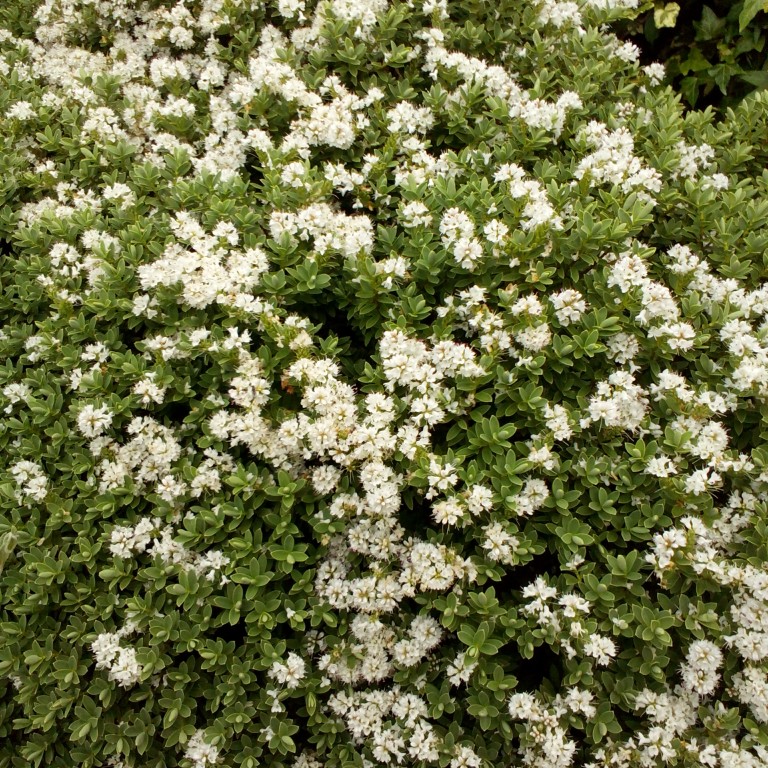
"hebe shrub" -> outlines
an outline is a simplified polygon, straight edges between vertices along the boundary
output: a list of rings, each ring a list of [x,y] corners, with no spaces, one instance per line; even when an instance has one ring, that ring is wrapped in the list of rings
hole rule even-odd
[[[758,768],[768,761],[767,289],[764,281],[768,243],[767,98],[757,94],[718,122],[711,112],[683,112],[679,97],[604,26],[633,10],[633,0],[571,2],[326,0],[161,2],[14,1],[2,6],[0,77],[2,215],[0,421],[0,766],[264,766],[306,768],[391,765],[490,768],[497,766],[692,766]]]

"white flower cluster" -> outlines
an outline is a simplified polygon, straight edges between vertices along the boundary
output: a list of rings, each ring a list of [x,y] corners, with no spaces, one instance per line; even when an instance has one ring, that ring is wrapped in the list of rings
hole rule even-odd
[[[479,58],[471,57],[459,52],[448,51],[443,44],[445,39],[442,30],[433,28],[418,34],[427,44],[424,69],[433,79],[437,79],[439,68],[454,70],[467,82],[459,88],[459,94],[466,91],[467,86],[476,82],[484,86],[487,96],[501,99],[507,106],[510,118],[519,118],[531,128],[547,130],[557,137],[561,133],[569,110],[580,109],[583,105],[577,94],[569,91],[564,92],[554,103],[537,98],[531,98],[528,93],[519,87],[510,73],[503,66],[491,65]]]
[[[383,370],[386,379],[385,388],[391,392],[397,385],[424,395],[431,391],[449,397],[450,393],[440,384],[445,378],[459,376],[470,378],[483,375],[484,369],[475,362],[475,351],[467,345],[447,340],[434,342],[431,350],[423,341],[408,338],[402,330],[392,330],[383,333],[380,344],[380,353]]]
[[[127,648],[120,646],[120,639],[134,630],[133,624],[128,623],[116,633],[101,633],[90,646],[96,660],[96,669],[109,669],[109,679],[115,681],[122,687],[127,688],[137,683],[141,678],[143,670],[137,659],[136,650],[131,647]]]
[[[159,404],[163,403],[167,387],[161,387],[156,383],[157,371],[152,371],[147,373],[138,381],[134,385],[132,389],[133,394],[138,395],[143,406],[147,406],[151,403]]]
[[[456,658],[448,664],[446,671],[448,680],[452,686],[458,686],[469,681],[480,663],[477,658],[471,659],[466,651],[457,654]]]
[[[332,712],[343,719],[354,740],[358,743],[369,742],[372,746],[373,756],[377,761],[388,765],[393,763],[400,764],[407,758],[413,761],[437,761],[440,755],[441,740],[431,724],[427,721],[428,713],[427,704],[421,697],[411,693],[403,693],[396,687],[391,689],[366,692],[338,693],[329,698],[329,707]]]
[[[384,624],[379,618],[366,614],[357,614],[350,623],[351,638],[335,646],[332,652],[323,654],[317,666],[332,678],[347,684],[372,683],[382,681],[392,676],[397,669],[416,665],[438,645],[443,635],[440,625],[428,615],[420,615],[414,618],[407,630],[399,633],[393,628]]]
[[[482,244],[478,238],[474,236],[475,225],[467,213],[457,208],[449,208],[443,215],[440,225],[440,229],[443,244],[452,252],[455,260],[461,267],[470,271],[474,270],[483,256]]]
[[[558,694],[548,706],[532,693],[516,693],[511,696],[508,706],[510,716],[516,720],[523,720],[526,725],[524,735],[521,740],[521,752],[524,763],[539,768],[568,768],[572,763],[577,747],[575,742],[567,738],[567,721],[570,714],[582,714],[588,718],[594,717],[597,711],[592,703],[592,694],[588,691],[573,687],[563,696]]]
[[[48,253],[50,269],[36,276],[36,280],[47,289],[50,295],[74,305],[82,303],[82,296],[78,291],[81,277],[85,276],[88,286],[85,293],[88,293],[96,288],[103,274],[103,260],[91,254],[84,256],[74,247],[65,243],[55,243]],[[93,231],[83,234],[83,244],[91,251],[98,245],[109,247],[113,244],[109,238],[102,240]]]
[[[669,271],[685,280],[684,292],[687,296],[694,295],[710,315],[715,315],[726,300],[733,309],[719,321],[719,337],[730,357],[728,374],[724,383],[735,396],[755,395],[761,398],[768,398],[768,346],[764,341],[764,326],[756,330],[750,321],[751,317],[763,318],[768,310],[768,284],[747,292],[734,278],[723,279],[713,274],[709,263],[694,253],[689,246],[677,245],[667,250],[666,257]]]
[[[19,382],[13,382],[4,386],[2,390],[2,395],[10,402],[3,411],[6,413],[11,413],[15,404],[26,401],[32,394],[31,388],[26,384]]]
[[[568,440],[573,436],[573,431],[569,414],[567,410],[564,406],[557,404],[554,405],[546,404],[544,410],[545,423],[548,430],[550,430],[554,441]]]
[[[570,23],[575,26],[580,26],[582,21],[580,9],[578,4],[569,0],[564,1],[560,0],[543,0],[539,6],[538,21],[540,25],[551,24],[558,28]]]
[[[733,676],[734,689],[739,700],[744,704],[749,707],[756,720],[761,723],[768,723],[768,672],[762,668],[750,665],[745,667],[742,671]]]
[[[516,565],[518,561],[516,556],[520,545],[519,538],[508,531],[508,526],[500,522],[494,522],[484,527],[483,532],[485,537],[482,546],[487,552],[487,557],[494,562],[501,562],[510,565]]]
[[[664,762],[672,760],[677,753],[673,742],[696,723],[699,698],[695,693],[679,688],[672,692],[657,693],[644,688],[635,698],[635,709],[644,710],[654,725],[646,732],[641,732],[631,738],[623,745],[625,749],[634,749],[639,751],[641,766],[657,765],[659,759]],[[707,757],[706,752],[698,757]],[[712,765],[712,762],[704,762],[705,765]]]
[[[451,496],[433,505],[433,516],[438,525],[456,525],[460,522],[464,523],[468,522],[470,517],[492,509],[493,503],[491,490],[481,485],[475,484],[459,495]],[[438,467],[441,474],[446,467]]]
[[[403,133],[407,134],[418,133],[427,133],[434,123],[434,116],[431,110],[425,107],[417,107],[408,101],[404,101],[399,103],[387,112],[388,130],[394,133]]]
[[[698,146],[691,146],[680,140],[676,147],[680,156],[679,164],[677,172],[673,174],[673,178],[681,177],[684,178],[695,178],[698,174],[701,167],[706,166],[713,162],[715,153],[713,148],[705,143]]]
[[[154,518],[143,518],[133,526],[115,526],[110,533],[110,551],[115,557],[129,558],[136,554],[147,552],[153,556],[159,556],[165,564],[178,564],[197,573],[212,581],[221,570],[230,563],[230,559],[217,550],[209,550],[203,555],[189,550],[181,544],[173,539],[174,529],[172,525],[164,525],[160,517]],[[226,584],[229,579],[225,576],[221,576],[221,583]]]
[[[207,768],[217,762],[219,758],[219,749],[205,741],[205,732],[201,729],[197,729],[187,742],[184,757],[192,761],[194,768]]]
[[[19,488],[16,494],[16,498],[20,502],[24,499],[31,499],[36,502],[40,502],[44,500],[48,492],[48,479],[45,475],[41,465],[27,460],[16,461],[10,468],[10,473]]]
[[[24,101],[17,101],[8,108],[6,114],[6,118],[19,120],[21,121],[28,120],[36,116],[36,111],[30,102]]]
[[[718,510],[719,516],[708,526],[695,517],[683,517],[680,526],[654,536],[654,550],[646,556],[662,579],[665,571],[684,565],[691,566],[700,578],[710,580],[731,591],[730,622],[723,616],[724,639],[749,665],[734,677],[734,687],[745,705],[756,704],[755,717],[762,717],[765,713],[765,689],[759,687],[759,681],[764,679],[764,672],[757,672],[752,665],[764,663],[768,656],[768,572],[753,565],[744,563],[739,556],[739,532],[762,514],[765,493],[761,492],[759,497],[751,493],[736,492],[731,495],[728,504]],[[713,692],[719,681],[717,670],[722,663],[722,654],[717,647],[704,641],[695,641],[683,671],[685,686],[703,695]]]
[[[314,249],[318,254],[323,255],[330,251],[340,252],[344,256],[352,257],[362,253],[370,253],[373,246],[373,227],[370,219],[365,216],[349,216],[343,213],[334,212],[330,205],[323,203],[315,203],[296,212],[284,212],[276,211],[271,214],[269,224],[271,236],[277,241],[285,234],[305,241],[312,237]]]
[[[608,287],[617,286],[625,294],[631,292],[633,288],[639,289],[638,293],[643,309],[634,317],[641,327],[659,323],[649,329],[647,338],[662,338],[673,351],[686,351],[692,348],[696,334],[690,323],[680,322],[680,310],[676,300],[668,287],[647,277],[647,266],[640,256],[629,251],[622,254],[612,265],[607,281]]]
[[[719,473],[726,471],[743,472],[755,467],[746,454],[736,456],[735,452],[727,452],[729,441],[727,432],[720,422],[706,418],[705,413],[724,414],[736,407],[737,403],[734,393],[719,394],[705,388],[693,389],[685,378],[675,372],[665,369],[658,374],[656,382],[650,386],[648,391],[656,401],[663,401],[666,407],[677,413],[668,423],[667,427],[679,437],[680,446],[675,452],[652,457],[647,463],[646,472],[657,477],[668,477],[678,473],[677,461],[685,458],[685,453],[703,460],[706,466],[693,472],[684,479],[688,492],[696,494],[704,493],[708,487],[718,484],[722,478]]]
[[[523,597],[531,600],[520,609],[523,613],[533,617],[540,626],[548,631],[553,639],[569,658],[575,657],[579,651],[572,644],[577,641],[583,654],[594,659],[598,666],[607,666],[617,654],[617,647],[612,639],[588,628],[588,617],[591,606],[590,602],[578,595],[571,593],[562,594],[559,599],[557,589],[548,585],[542,577],[538,577],[536,581],[523,588]],[[551,602],[557,598],[556,604]]]
[[[288,654],[285,662],[275,661],[268,671],[268,675],[282,685],[289,689],[293,689],[297,687],[306,674],[306,662],[297,654],[292,652]]]
[[[394,182],[396,186],[404,190],[409,189],[415,185],[425,184],[429,187],[433,187],[438,178],[454,178],[459,175],[460,170],[455,157],[448,153],[433,155],[426,151],[426,144],[414,136],[403,140],[400,147],[401,156],[394,173]],[[378,159],[376,155],[368,155],[369,160],[363,167],[364,174],[369,175],[377,163]]]
[[[400,256],[396,256],[374,263],[375,273],[383,278],[381,285],[384,290],[392,290],[396,279],[401,280],[407,276],[409,265],[409,261],[404,257]]]
[[[195,474],[189,485],[189,493],[194,498],[198,498],[205,492],[218,493],[222,487],[221,474],[234,472],[236,468],[235,462],[228,453],[220,453],[210,447],[203,451],[204,460],[195,468]],[[158,493],[167,501],[171,502],[187,490],[187,486],[171,476],[167,476],[158,485]]]
[[[95,438],[100,436],[106,430],[110,427],[114,414],[107,406],[97,408],[92,404],[88,403],[80,411],[77,418],[77,422],[78,428],[83,435],[88,438]]]
[[[235,307],[254,298],[249,294],[259,283],[263,274],[268,270],[269,264],[266,254],[259,248],[255,247],[242,251],[228,248],[238,235],[236,230],[223,227],[209,235],[192,215],[184,211],[176,213],[171,225],[178,242],[169,244],[161,258],[151,263],[140,265],[138,271],[141,286],[145,291],[161,285],[170,286],[182,282],[182,300],[192,308],[203,308],[214,302]],[[189,243],[191,250],[186,249],[181,243]]]
[[[536,478],[530,478],[525,481],[523,488],[516,494],[506,497],[505,501],[515,512],[520,517],[530,516],[540,509],[550,495],[548,486],[544,480]]]
[[[513,334],[515,341],[528,351],[540,351],[550,344],[552,337],[552,332],[546,320],[545,309],[540,299],[534,294],[529,294],[518,299],[509,309],[509,314],[520,319],[522,324],[513,329]]]
[[[161,526],[162,521],[158,518],[143,518],[134,526],[116,526],[112,530],[110,536],[110,551],[115,557],[128,558],[135,553],[143,553],[151,543],[154,531]]]
[[[685,662],[681,671],[684,689],[702,696],[712,695],[720,681],[719,669],[723,662],[723,653],[713,642],[706,640],[695,640],[689,647]]]
[[[102,195],[104,200],[116,203],[121,210],[125,210],[136,204],[136,196],[132,189],[127,185],[123,183],[117,183],[103,188]]]
[[[378,17],[384,13],[388,6],[388,0],[331,0],[329,8],[332,14],[339,19],[349,22],[357,22],[359,26],[356,34],[362,38],[378,21]]]
[[[499,166],[494,176],[494,182],[507,182],[509,195],[514,199],[524,199],[525,203],[522,213],[522,228],[526,230],[534,229],[544,224],[548,225],[550,229],[557,230],[562,229],[563,225],[562,219],[555,211],[541,182],[534,179],[527,179],[525,171],[519,165],[508,163]]]
[[[405,228],[427,227],[431,224],[433,217],[428,208],[423,202],[417,200],[406,203],[402,208],[399,221]]]
[[[124,486],[129,476],[140,487],[160,481],[172,473],[172,464],[181,457],[181,447],[175,437],[172,429],[161,424],[150,417],[134,417],[127,427],[128,434],[136,436],[127,443],[118,447],[110,438],[104,438],[104,442],[99,445],[99,450],[108,450],[113,454],[113,458],[104,458],[98,467],[97,472],[101,480],[99,492],[104,493]]]
[[[475,286],[447,297],[443,306],[438,308],[437,312],[440,317],[450,316],[455,322],[457,327],[471,335],[477,335],[481,347],[486,353],[502,352],[510,352],[513,342],[511,333],[505,326],[505,320],[501,313],[492,311],[485,302],[486,289],[479,286]]]
[[[657,193],[661,190],[662,178],[658,171],[643,165],[640,159],[634,155],[634,139],[630,131],[624,126],[612,131],[599,121],[592,121],[583,133],[586,143],[595,148],[594,152],[583,159],[578,165],[574,173],[576,179],[588,178],[591,185],[599,185],[607,183],[618,186],[626,193],[640,191],[647,199],[652,200],[648,193]]]
[[[700,711],[704,710],[704,703],[697,693],[683,687],[678,687],[673,691],[656,692],[645,688],[636,695],[634,705],[637,710],[644,710],[651,721],[651,727],[646,731],[640,731],[625,741],[609,741],[607,746],[596,751],[593,766],[610,765],[619,768],[633,768],[638,765],[644,768],[679,763],[683,759],[690,760],[693,764],[715,768],[760,768],[765,764],[766,750],[758,745],[753,750],[734,739],[724,739],[702,740],[686,733],[698,723]],[[706,718],[716,718],[724,716],[728,711],[725,706],[715,702],[707,709]],[[733,677],[737,686],[742,684],[743,678],[738,674]]]
[[[578,290],[572,289],[565,289],[561,291],[547,296],[555,311],[555,315],[562,326],[566,327],[573,323],[578,322],[583,314],[587,311],[588,306],[582,295]]]
[[[616,371],[609,376],[607,381],[598,382],[596,394],[591,397],[588,406],[588,416],[580,420],[581,428],[587,428],[595,421],[601,420],[606,427],[616,427],[629,431],[637,431],[646,416],[649,402],[644,389],[636,384],[633,375],[625,371]]]

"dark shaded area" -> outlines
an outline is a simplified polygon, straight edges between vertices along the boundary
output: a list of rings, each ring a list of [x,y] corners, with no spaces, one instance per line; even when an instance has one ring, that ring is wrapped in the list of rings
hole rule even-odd
[[[258,188],[260,187],[264,179],[263,166],[256,153],[251,150],[248,152],[244,166],[244,170],[248,178],[253,185]]]
[[[555,577],[562,573],[558,555],[547,548],[543,553],[534,557],[529,563],[506,570],[504,576],[495,588],[498,595],[508,595],[515,591],[519,591],[533,582],[539,577],[548,575]]]
[[[532,659],[521,659],[519,666],[513,671],[518,680],[515,692],[537,692],[546,679],[557,691],[562,677],[562,661],[558,654],[547,643],[535,648]]]
[[[180,425],[189,412],[189,404],[187,400],[183,400],[181,401],[169,401],[163,404],[163,408],[162,413],[163,417],[167,418],[170,424],[175,425]]]
[[[453,425],[451,422],[443,422],[433,426],[431,430],[431,442],[433,450],[437,449],[441,452],[448,447],[448,442],[447,437],[449,432]]]
[[[412,496],[404,494],[403,499],[404,503],[400,505],[398,516],[398,521],[407,533],[419,536],[423,536],[425,529],[430,527],[435,524],[431,516],[431,503],[422,496]]]
[[[367,340],[363,332],[349,317],[346,312],[330,303],[317,302],[302,304],[299,310],[312,324],[322,325],[321,336],[327,336],[333,333],[338,339],[338,344],[340,351],[345,352],[339,362],[343,366],[347,366],[346,373],[357,379],[357,373],[349,367],[349,360],[369,360],[375,352],[377,347],[377,342],[373,339]],[[339,276],[334,276],[335,280],[344,279]]]
[[[354,204],[358,202],[356,197],[350,192],[341,192],[335,189],[331,196],[331,198],[335,201],[337,210],[347,215],[358,215],[363,209],[359,207],[356,208]],[[374,217],[377,211],[372,210]]]
[[[687,105],[700,110],[710,107],[721,113],[728,107],[733,107],[757,87],[755,80],[762,80],[762,87],[768,87],[768,13],[759,12],[743,31],[739,30],[739,15],[744,4],[727,0],[710,0],[706,4],[694,0],[677,0],[680,10],[674,26],[658,28],[655,23],[653,9],[632,20],[623,20],[612,25],[612,29],[621,39],[631,41],[640,48],[642,65],[658,62],[665,64],[669,83],[682,95]]]
[[[238,648],[245,645],[248,637],[246,622],[241,618],[235,625],[227,624],[212,629],[206,634],[215,641],[219,639],[225,642],[235,642]]]

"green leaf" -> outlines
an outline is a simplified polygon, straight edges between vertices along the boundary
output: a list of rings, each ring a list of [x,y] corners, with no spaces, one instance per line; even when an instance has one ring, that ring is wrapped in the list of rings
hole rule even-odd
[[[676,25],[676,21],[680,10],[679,4],[675,2],[671,2],[663,5],[657,5],[654,10],[654,22],[657,28],[672,28]]]
[[[760,11],[765,11],[768,5],[764,0],[744,0],[744,4],[739,16],[739,31],[743,32],[750,23]]]
[[[768,70],[753,70],[742,72],[739,76],[741,79],[760,89],[768,88]]]
[[[694,27],[696,30],[695,40],[700,41],[706,41],[720,38],[726,26],[726,19],[718,17],[713,10],[706,6],[703,7],[700,22],[694,22]]]

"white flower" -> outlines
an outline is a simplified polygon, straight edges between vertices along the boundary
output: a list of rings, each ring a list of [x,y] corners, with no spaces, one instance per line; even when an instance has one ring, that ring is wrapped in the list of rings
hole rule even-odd
[[[10,469],[11,474],[19,488],[19,495],[16,497],[20,499],[26,495],[35,501],[43,501],[47,495],[48,489],[48,480],[43,471],[42,466],[33,462],[27,460],[23,460],[15,463]]]
[[[655,86],[660,84],[664,80],[666,73],[665,65],[661,63],[655,62],[642,68],[643,70],[648,77],[651,85]]]
[[[124,210],[129,208],[135,204],[136,200],[136,195],[127,184],[120,183],[115,184],[104,188],[102,195],[105,200],[118,202],[120,208]]]
[[[416,133],[427,133],[434,123],[434,116],[431,109],[424,107],[417,107],[406,101],[400,101],[394,107],[387,111],[386,115],[388,122],[387,127],[390,132],[411,134]]]
[[[110,409],[106,406],[97,408],[89,404],[80,409],[77,419],[78,428],[83,435],[88,438],[95,438],[102,434],[111,424],[114,415]]]
[[[422,201],[413,201],[404,205],[401,212],[400,222],[404,227],[413,228],[420,226],[426,227],[430,225],[433,217],[428,208]]]
[[[757,720],[762,723],[768,723],[768,673],[762,668],[755,666],[746,666],[743,670],[733,676],[734,687],[739,700],[750,707],[752,713]]]
[[[685,688],[702,696],[706,696],[713,693],[719,682],[720,676],[718,671],[723,662],[723,655],[721,650],[712,642],[705,640],[695,640],[689,647],[685,662],[682,667],[681,672]]]
[[[608,637],[596,634],[591,636],[584,645],[584,651],[587,655],[596,659],[598,665],[603,666],[608,665],[617,652],[616,644]]]
[[[567,410],[561,405],[557,404],[553,406],[547,404],[544,408],[544,413],[547,429],[552,430],[552,436],[555,441],[563,440],[567,440],[573,435],[573,430],[570,425],[569,416]]]
[[[292,652],[288,654],[285,663],[276,661],[272,665],[268,673],[270,677],[274,679],[279,683],[284,685],[289,689],[297,688],[306,673],[306,664],[302,658],[295,653]]]
[[[508,710],[511,717],[517,720],[534,720],[539,718],[540,706],[533,694],[528,692],[512,694],[508,703]]]
[[[506,531],[502,523],[498,522],[494,522],[486,526],[483,530],[485,535],[485,539],[482,545],[485,550],[487,550],[489,559],[496,562],[502,562],[512,565],[516,564],[515,554],[518,550],[520,546],[519,539]]]
[[[118,651],[117,657],[111,664],[109,678],[116,681],[120,686],[126,688],[139,682],[143,670],[138,662],[135,648],[121,648]]]
[[[458,498],[453,497],[437,503],[433,505],[433,518],[438,525],[456,525],[462,518],[465,510],[459,502]]]
[[[462,745],[455,746],[454,756],[449,764],[449,768],[481,768],[482,764],[481,758],[469,747]]]
[[[557,293],[550,295],[549,299],[555,309],[555,313],[561,325],[566,326],[578,321],[587,308],[587,305],[582,295],[579,291],[572,289],[566,289]]]
[[[474,515],[480,514],[485,511],[489,511],[493,508],[493,503],[492,499],[493,493],[490,489],[484,486],[476,484],[470,487],[468,494],[466,496],[467,509]]]
[[[35,111],[31,103],[27,101],[18,101],[9,107],[6,113],[6,117],[9,119],[16,119],[22,121],[28,120],[35,116]]]
[[[219,755],[219,749],[209,744],[205,740],[205,735],[203,730],[197,729],[187,743],[184,757],[192,761],[194,768],[205,768],[217,762]]]
[[[143,670],[138,662],[135,649],[121,647],[119,643],[122,636],[132,631],[132,625],[128,624],[117,633],[103,633],[97,636],[91,645],[91,649],[95,657],[97,668],[101,669],[105,668],[109,670],[109,679],[115,681],[121,686],[126,688],[140,681]]]
[[[649,459],[646,465],[645,472],[656,477],[665,478],[677,473],[677,467],[670,457],[666,456],[659,456]]]
[[[642,422],[646,415],[649,402],[642,387],[635,384],[633,376],[625,371],[617,371],[609,376],[607,381],[599,382],[597,386],[597,394],[591,397],[588,406],[589,418],[582,419],[582,426],[588,426],[593,421],[602,420],[606,427],[618,427],[631,431],[637,430]]]
[[[159,404],[163,402],[167,388],[158,386],[155,382],[156,372],[149,372],[133,386],[132,392],[141,397],[141,402],[144,406],[148,405],[152,402]]]

